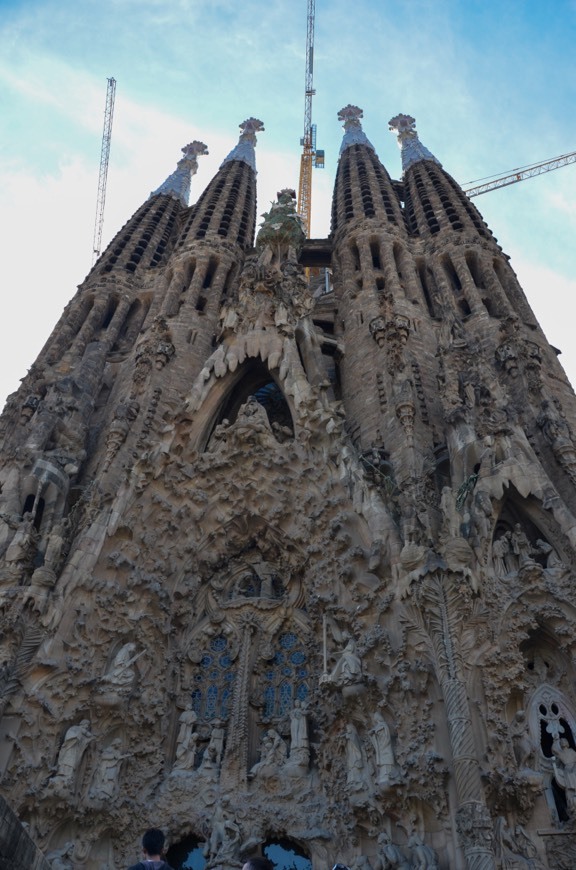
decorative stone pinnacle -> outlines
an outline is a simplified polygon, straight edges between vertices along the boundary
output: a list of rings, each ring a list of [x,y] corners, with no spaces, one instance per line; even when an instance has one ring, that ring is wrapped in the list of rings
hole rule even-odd
[[[362,129],[361,120],[363,116],[363,110],[356,106],[349,104],[339,111],[338,118],[343,124],[345,132],[340,150],[340,155],[349,147],[356,144],[364,145],[370,148],[374,151],[375,149],[366,136]]]
[[[419,140],[415,125],[415,119],[411,116],[404,114],[399,114],[389,121],[389,130],[397,132],[398,144],[401,150],[403,171],[405,172],[411,164],[424,160],[431,160],[441,166],[441,163],[434,156]]]
[[[256,174],[255,155],[254,149],[257,143],[256,133],[264,131],[264,127],[263,122],[258,119],[251,117],[240,124],[241,134],[238,143],[234,149],[230,152],[221,165],[222,166],[233,160],[240,160],[247,163],[253,170]]]
[[[196,174],[198,167],[197,157],[208,154],[207,145],[195,139],[181,149],[184,156],[178,161],[177,168],[165,181],[161,186],[151,193],[150,197],[160,194],[172,196],[177,199],[187,208],[189,200],[191,181],[191,177]]]

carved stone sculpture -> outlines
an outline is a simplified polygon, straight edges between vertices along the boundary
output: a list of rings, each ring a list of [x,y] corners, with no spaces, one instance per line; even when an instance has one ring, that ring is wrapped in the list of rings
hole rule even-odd
[[[370,785],[370,774],[363,746],[356,728],[352,723],[347,723],[345,732],[346,742],[346,754],[347,784],[352,792],[362,792],[369,791]]]
[[[399,847],[394,844],[390,836],[387,832],[382,832],[378,837],[378,856],[380,860],[382,870],[410,870],[410,862],[402,852]]]
[[[260,761],[253,766],[250,771],[250,777],[257,776],[264,779],[270,779],[278,776],[281,770],[285,765],[288,752],[287,747],[285,742],[275,729],[269,729],[264,735],[262,740]]]
[[[568,810],[572,819],[576,820],[576,752],[570,745],[566,738],[555,739],[552,746],[552,750],[554,754],[554,769],[557,780],[565,792]]]
[[[376,711],[373,718],[373,727],[370,732],[371,740],[375,752],[376,780],[377,785],[381,787],[386,787],[392,783],[396,776],[396,768],[391,736],[389,728],[381,713]]]
[[[75,783],[75,778],[86,748],[95,739],[89,728],[89,720],[82,720],[78,725],[70,726],[65,735],[64,740],[58,754],[56,765],[56,771],[48,783],[49,790],[59,794],[72,791]]]
[[[408,840],[408,846],[411,850],[412,862],[411,867],[415,870],[437,870],[438,866],[438,859],[434,850],[424,842],[423,838],[416,832],[412,832]]]
[[[122,753],[122,740],[116,737],[109,746],[103,750],[99,762],[89,794],[89,798],[104,801],[113,798],[117,792],[119,785],[119,777],[120,767],[123,759],[130,757],[129,753]]]
[[[189,771],[193,769],[195,764],[197,748],[198,734],[194,730],[197,717],[196,713],[190,707],[182,712],[179,719],[179,730],[177,738],[176,754],[173,771]]]
[[[310,752],[307,714],[300,701],[296,700],[294,707],[290,714],[290,732],[291,738],[289,759],[284,768],[284,772],[288,774],[295,775],[306,772],[308,768],[310,757]]]

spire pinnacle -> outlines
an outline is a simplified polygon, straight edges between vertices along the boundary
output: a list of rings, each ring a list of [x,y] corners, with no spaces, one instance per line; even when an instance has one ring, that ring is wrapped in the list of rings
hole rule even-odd
[[[263,122],[255,118],[251,117],[240,124],[241,133],[238,144],[234,148],[223,161],[220,168],[228,162],[235,160],[239,160],[247,163],[256,173],[255,154],[254,150],[257,143],[256,137],[256,133],[264,131],[264,127]]]
[[[165,180],[163,184],[150,194],[150,197],[160,194],[169,195],[178,200],[186,207],[188,206],[191,182],[191,177],[196,174],[198,168],[197,157],[208,154],[207,146],[203,143],[196,140],[181,149],[184,156],[178,162],[176,170]]]
[[[415,126],[415,119],[411,116],[403,114],[399,114],[389,121],[389,130],[397,132],[398,144],[401,151],[403,172],[405,172],[411,164],[424,160],[431,160],[441,166],[441,164],[427,148],[420,142]]]
[[[374,151],[375,149],[362,130],[361,119],[363,116],[363,110],[356,106],[349,104],[338,112],[338,120],[343,122],[345,132],[340,150],[340,155],[349,147],[356,144],[360,144],[365,145]]]

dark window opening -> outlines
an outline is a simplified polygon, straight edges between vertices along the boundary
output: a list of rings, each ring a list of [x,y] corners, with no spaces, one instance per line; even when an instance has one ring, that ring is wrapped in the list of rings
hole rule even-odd
[[[273,863],[275,870],[312,870],[312,863],[304,850],[298,845],[287,839],[269,839],[263,846],[263,854]]]
[[[43,498],[39,498],[35,503],[35,496],[31,494],[26,497],[22,511],[22,518],[25,514],[33,512],[35,506],[35,511],[33,523],[34,528],[38,531],[40,529],[45,506],[45,502]]]
[[[208,289],[211,285],[216,271],[217,265],[217,261],[211,258],[209,261],[208,267],[205,276],[202,287],[202,289]]]
[[[196,310],[200,313],[204,313],[207,302],[207,298],[201,295],[198,299],[196,305]]]
[[[375,241],[370,242],[370,243],[370,248],[372,259],[372,264],[375,269],[382,269],[378,243]]]
[[[168,849],[166,857],[167,862],[176,870],[203,870],[206,864],[206,859],[203,853],[204,842],[193,836],[189,836],[179,843],[175,844]]]

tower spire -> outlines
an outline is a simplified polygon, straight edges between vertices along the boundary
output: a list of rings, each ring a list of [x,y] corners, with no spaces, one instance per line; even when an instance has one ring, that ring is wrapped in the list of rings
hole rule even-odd
[[[408,167],[417,162],[425,160],[430,160],[441,166],[440,162],[420,141],[415,126],[415,119],[411,116],[403,114],[398,114],[389,121],[389,130],[397,132],[398,144],[401,150],[403,171],[407,171]]]
[[[152,197],[159,194],[168,195],[180,201],[184,207],[188,207],[190,193],[191,177],[196,174],[198,168],[197,157],[208,154],[207,146],[202,142],[195,140],[182,148],[183,157],[178,162],[176,170],[154,191],[149,195]]]
[[[238,144],[234,148],[227,156],[222,163],[220,168],[229,162],[236,160],[242,161],[246,163],[256,172],[255,156],[255,147],[257,143],[256,133],[264,131],[264,127],[263,122],[255,118],[251,117],[240,124],[241,133]]]
[[[339,111],[338,118],[343,124],[345,131],[340,150],[340,156],[347,148],[357,144],[365,145],[374,151],[374,147],[363,131],[361,123],[361,119],[363,116],[363,110],[356,106],[349,104]]]

